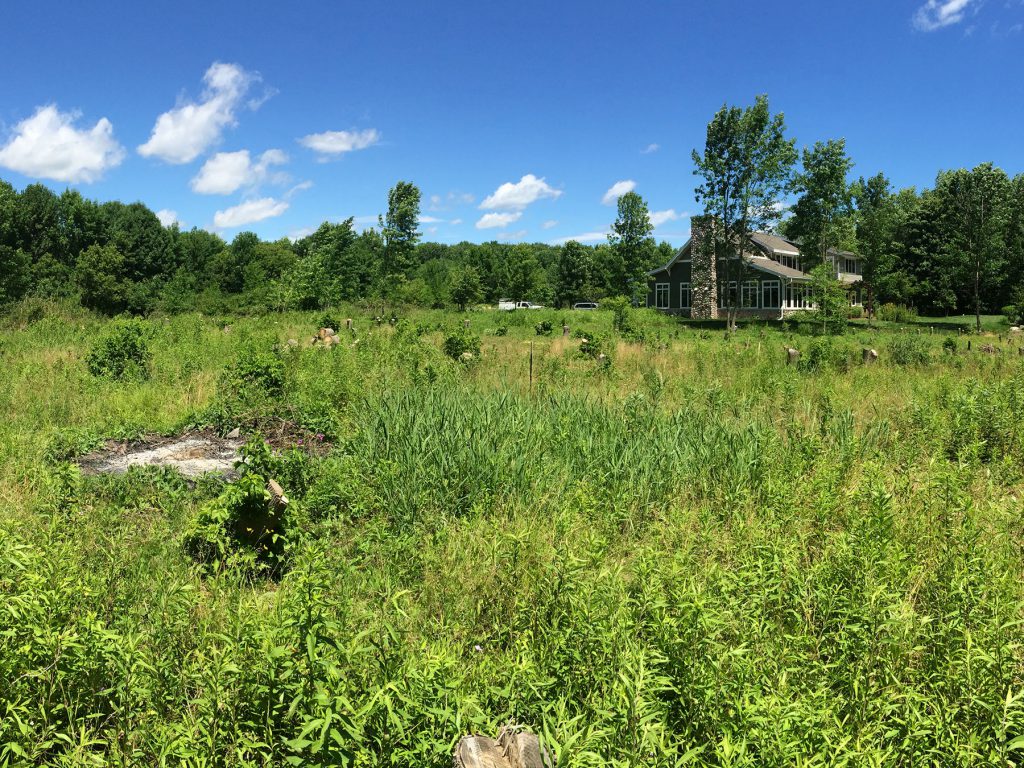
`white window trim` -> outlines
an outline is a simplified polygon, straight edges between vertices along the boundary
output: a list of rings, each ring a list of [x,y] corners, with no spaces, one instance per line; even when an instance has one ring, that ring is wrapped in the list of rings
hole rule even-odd
[[[691,309],[692,307],[691,283],[680,283],[680,309]],[[685,295],[685,301],[683,300]]]
[[[739,309],[760,309],[761,299],[760,283],[756,280],[747,280],[742,283],[740,287],[739,304]],[[745,297],[752,288],[753,292],[753,302],[749,306],[746,302]]]
[[[655,289],[654,293],[655,297],[655,309],[670,309],[670,283],[655,283]],[[661,306],[660,299],[661,291],[658,289],[664,289],[665,301],[665,306]]]
[[[761,304],[763,309],[775,309],[782,305],[782,294],[780,281],[776,280],[767,280],[762,282],[761,287]],[[778,300],[770,305],[764,298],[770,288],[774,288],[777,296]]]

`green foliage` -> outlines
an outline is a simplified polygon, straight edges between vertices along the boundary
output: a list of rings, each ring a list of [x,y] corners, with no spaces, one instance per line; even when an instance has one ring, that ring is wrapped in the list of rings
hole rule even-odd
[[[950,354],[954,354],[958,352],[958,344],[956,338],[952,336],[946,336],[943,341],[942,347],[945,352]]]
[[[631,303],[628,299],[621,297],[615,297],[604,302],[603,306],[613,312],[612,328],[624,339],[631,342],[641,342],[645,340],[646,334],[642,323],[639,318],[639,312],[633,308]]]
[[[888,357],[894,364],[903,366],[918,365],[927,365],[931,359],[931,349],[927,339],[916,334],[900,334],[890,338],[887,345]]]
[[[151,344],[154,334],[151,328],[143,321],[135,319],[117,321],[111,325],[107,333],[95,343],[86,358],[86,364],[89,371],[93,376],[110,378],[117,380],[135,380],[148,378],[150,365],[152,358]]]
[[[554,326],[550,320],[542,320],[534,325],[536,335],[541,336],[549,336],[552,334]]]
[[[268,470],[280,462],[271,455],[269,446],[259,439],[247,444],[243,450],[242,460],[237,465],[241,474],[239,478],[226,486],[220,495],[203,506],[183,538],[184,550],[195,560],[216,570],[230,566],[247,575],[276,574],[284,564],[285,543],[291,520],[287,510],[287,498],[276,504],[268,488]]]
[[[827,337],[819,337],[812,340],[805,353],[803,353],[798,361],[798,369],[805,372],[834,371],[846,371],[849,366],[849,353],[845,347]]]
[[[481,342],[479,337],[466,329],[462,329],[446,336],[443,343],[442,349],[445,355],[454,360],[459,361],[464,360],[463,355],[468,354],[479,358]]]
[[[876,314],[878,319],[884,321],[900,323],[912,323],[918,319],[918,313],[912,308],[891,303],[886,303],[879,307]]]

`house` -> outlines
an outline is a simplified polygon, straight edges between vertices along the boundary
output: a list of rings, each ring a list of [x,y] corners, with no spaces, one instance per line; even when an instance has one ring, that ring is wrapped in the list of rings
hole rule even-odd
[[[809,274],[804,271],[805,263],[798,245],[777,235],[759,232],[752,235],[752,252],[744,252],[743,269],[731,269],[724,258],[716,259],[702,248],[703,237],[710,220],[706,217],[694,217],[691,228],[692,238],[679,249],[668,263],[648,273],[647,306],[671,313],[699,319],[713,319],[724,313],[728,306],[737,306],[738,316],[780,319],[790,312],[813,308]],[[860,305],[862,258],[852,252],[830,249],[827,255],[837,279],[849,287],[851,304]]]

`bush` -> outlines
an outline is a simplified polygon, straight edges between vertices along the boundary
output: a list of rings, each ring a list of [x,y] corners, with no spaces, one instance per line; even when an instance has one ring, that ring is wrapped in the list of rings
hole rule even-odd
[[[626,298],[616,297],[606,301],[604,306],[613,310],[613,329],[619,333],[623,339],[632,342],[643,342],[646,334],[637,317],[637,312]]]
[[[943,342],[942,346],[945,352],[952,354],[955,354],[958,350],[958,344],[955,338],[951,336],[946,336]]]
[[[1002,308],[1002,313],[1011,324],[1018,322],[1022,313],[1020,311],[1017,305],[1007,305]]]
[[[798,361],[797,366],[800,371],[811,372],[826,370],[835,370],[844,371],[849,368],[849,358],[845,350],[827,337],[820,337],[813,340],[806,352]]]
[[[537,336],[545,336],[550,335],[553,331],[553,323],[549,320],[545,320],[535,324],[535,331]]]
[[[224,383],[243,396],[256,394],[277,397],[283,393],[285,382],[285,363],[277,350],[264,350],[255,345],[250,344],[243,348],[236,361],[225,373]]]
[[[443,344],[443,350],[446,355],[454,360],[462,360],[465,353],[469,353],[475,357],[479,356],[480,352],[480,338],[466,329],[451,334],[446,337]]]
[[[888,344],[889,357],[894,364],[901,365],[924,365],[930,361],[930,350],[928,344],[922,337],[915,335],[900,335],[892,338]]]
[[[108,333],[96,343],[86,357],[89,372],[94,376],[111,378],[117,380],[144,379],[149,376],[149,366],[152,356],[149,344],[152,337],[152,330],[141,320],[125,320],[115,322]]]
[[[507,336],[508,332],[508,326],[502,325],[495,330],[494,335],[498,337],[502,337]]]
[[[880,306],[877,310],[876,314],[878,319],[884,321],[900,323],[909,323],[917,320],[918,314],[915,309],[904,306],[891,303],[887,303]]]

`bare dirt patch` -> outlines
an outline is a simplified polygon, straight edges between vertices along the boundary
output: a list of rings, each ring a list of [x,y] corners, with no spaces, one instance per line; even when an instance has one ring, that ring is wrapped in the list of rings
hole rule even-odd
[[[240,459],[239,451],[245,441],[240,438],[223,438],[207,431],[168,437],[155,437],[132,441],[110,441],[101,448],[78,458],[77,462],[85,474],[124,474],[131,466],[149,466],[172,467],[186,477],[193,478],[208,473],[215,472],[231,477],[237,474],[233,464]]]

